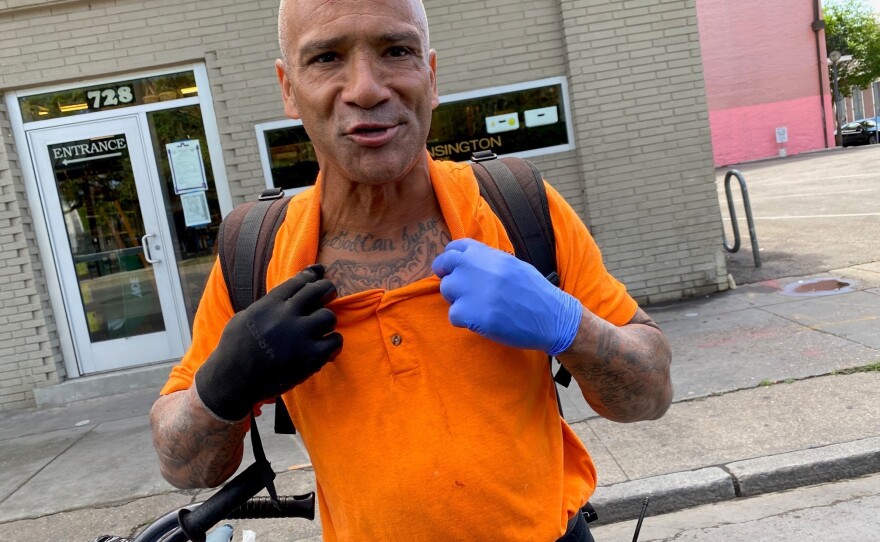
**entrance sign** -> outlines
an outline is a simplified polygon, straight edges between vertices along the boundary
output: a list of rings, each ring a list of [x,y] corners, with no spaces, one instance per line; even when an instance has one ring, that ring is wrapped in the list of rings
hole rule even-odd
[[[128,148],[124,136],[110,139],[81,141],[71,142],[62,146],[57,146],[52,148],[52,156],[56,163],[66,166],[72,164],[111,158],[120,157],[124,154],[118,151],[124,151]]]
[[[188,140],[165,145],[171,168],[175,194],[179,194],[195,190],[207,190],[207,180],[199,140]]]

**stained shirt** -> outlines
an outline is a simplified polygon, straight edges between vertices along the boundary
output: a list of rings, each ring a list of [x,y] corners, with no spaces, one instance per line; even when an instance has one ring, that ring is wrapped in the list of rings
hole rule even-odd
[[[324,540],[437,541],[521,540],[554,541],[564,532],[568,520],[595,490],[596,472],[588,450],[560,416],[546,353],[506,347],[448,323],[449,304],[439,295],[440,279],[432,276],[392,290],[374,289],[338,298],[328,306],[336,314],[345,345],[338,357],[283,397],[314,466]],[[590,311],[616,325],[626,324],[634,315],[638,305],[603,266],[599,250],[582,221],[561,196],[547,184],[548,201],[557,245],[557,263],[563,289],[581,300]],[[431,182],[452,239],[468,237],[512,253],[512,246],[502,224],[479,194],[478,185],[468,164],[430,161]],[[267,276],[269,290],[316,261],[320,228],[320,177],[315,187],[293,198],[277,237]],[[233,313],[220,268],[215,264],[195,319],[192,346],[171,374],[163,395],[190,387],[197,369],[215,348],[224,327]]]

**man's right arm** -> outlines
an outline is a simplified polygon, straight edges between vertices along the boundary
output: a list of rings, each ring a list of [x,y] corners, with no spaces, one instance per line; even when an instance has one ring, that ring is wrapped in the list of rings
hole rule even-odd
[[[158,454],[161,473],[168,482],[181,489],[205,488],[218,486],[234,474],[243,459],[244,439],[248,429],[248,418],[235,422],[227,422],[216,417],[204,405],[194,387],[162,396],[156,401],[151,410],[151,422],[153,442]]]
[[[163,476],[173,485],[180,488],[215,487],[227,480],[239,467],[243,453],[243,440],[248,428],[248,416],[255,405],[279,396],[310,377],[338,353],[342,346],[342,336],[334,331],[337,317],[324,306],[336,298],[336,288],[329,280],[323,279],[324,269],[319,265],[313,265],[269,291],[266,295],[225,321],[220,332],[218,320],[213,327],[201,325],[208,320],[200,317],[214,309],[229,309],[219,305],[216,293],[206,305],[204,297],[197,313],[193,344],[204,347],[193,358],[203,355],[212,332],[221,334],[218,342],[202,363],[189,363],[172,385],[166,385],[165,394],[157,400],[151,411],[152,434]],[[222,280],[217,272],[212,272],[212,280]]]

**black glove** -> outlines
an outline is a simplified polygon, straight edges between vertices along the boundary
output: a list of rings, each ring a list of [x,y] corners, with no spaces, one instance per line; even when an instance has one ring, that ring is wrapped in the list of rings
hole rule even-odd
[[[246,309],[234,315],[225,327],[217,347],[195,374],[195,383],[198,394],[205,405],[218,417],[232,421],[243,419],[258,402],[276,397],[307,379],[338,353],[342,346],[342,336],[335,331],[336,317],[325,305],[336,298],[337,292],[331,281],[323,279],[324,271],[322,265],[312,265],[269,292]]]

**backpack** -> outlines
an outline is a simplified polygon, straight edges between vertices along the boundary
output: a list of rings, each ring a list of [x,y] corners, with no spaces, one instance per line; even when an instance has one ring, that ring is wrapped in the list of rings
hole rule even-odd
[[[531,264],[557,287],[560,281],[556,268],[555,241],[543,178],[533,163],[523,159],[511,157],[499,158],[490,151],[481,151],[473,154],[472,167],[479,184],[481,194],[501,221],[512,243],[516,257]],[[285,217],[290,197],[285,197],[281,188],[263,190],[257,202],[247,202],[235,208],[224,220],[220,227],[218,241],[220,265],[234,311],[243,310],[266,293],[266,275],[277,232]],[[275,433],[292,434],[296,431],[280,396],[276,401],[275,418]],[[572,377],[565,368],[560,366],[554,378],[557,383],[567,388]],[[561,403],[557,393],[557,402],[562,415]]]

